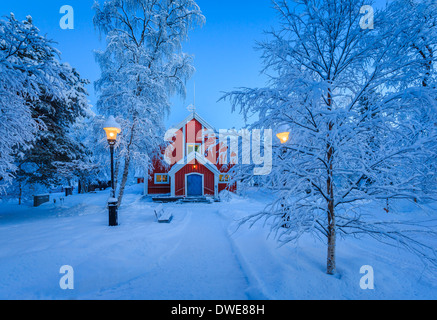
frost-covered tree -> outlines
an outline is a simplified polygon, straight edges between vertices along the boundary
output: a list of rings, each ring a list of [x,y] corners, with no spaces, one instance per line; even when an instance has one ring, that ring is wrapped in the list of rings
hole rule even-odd
[[[327,242],[327,273],[334,274],[336,267],[336,235],[369,235],[381,241],[403,246],[435,263],[435,249],[417,241],[413,236],[419,229],[415,227],[399,229],[376,218],[364,218],[358,208],[369,201],[395,199],[409,199],[418,203],[436,195],[435,179],[424,189],[423,180],[434,175],[437,148],[435,59],[437,16],[435,1],[394,0],[384,9],[375,12],[374,29],[362,30],[360,8],[371,3],[360,0],[325,1],[321,0],[298,0],[293,2],[283,0],[272,3],[280,18],[279,30],[269,32],[271,39],[258,44],[263,53],[264,71],[271,79],[267,88],[245,88],[225,95],[231,100],[234,109],[238,107],[245,116],[257,115],[260,119],[253,124],[254,128],[286,128],[291,132],[290,141],[274,148],[274,172],[264,178],[264,185],[276,191],[277,199],[263,212],[249,219],[271,218],[273,230],[283,242],[294,241],[307,232]],[[240,178],[248,179],[251,171],[246,171]]]
[[[170,109],[170,97],[174,94],[185,95],[185,81],[193,74],[192,57],[182,52],[182,42],[187,39],[189,30],[204,23],[204,18],[195,0],[107,0],[101,6],[97,0],[94,7],[95,11],[94,24],[106,38],[106,51],[96,53],[96,57],[101,69],[101,77],[96,83],[96,88],[99,93],[99,99],[97,105],[98,111],[105,116],[116,115],[122,126],[122,133],[118,146],[118,151],[120,158],[119,164],[122,168],[122,178],[119,190],[119,206],[122,199],[130,168],[136,166],[146,167],[151,164],[148,160],[158,151],[164,136],[164,120]]]
[[[39,31],[34,25],[30,16],[23,22],[17,21],[12,13],[9,19],[0,20],[0,130],[2,137],[0,141],[0,184],[7,187],[14,177],[21,190],[24,183],[51,185],[71,177],[71,172],[84,165],[81,161],[87,150],[79,141],[72,139],[70,130],[77,118],[83,116],[88,110],[87,94],[85,86],[88,82],[80,77],[79,73],[67,64],[59,62],[60,53],[53,47],[53,43],[44,36],[39,35]],[[70,173],[64,170],[66,166],[73,164]]]
[[[40,119],[45,129],[37,132],[34,141],[29,147],[24,149],[18,148],[17,171],[15,175],[17,179],[23,182],[32,184],[37,183],[48,186],[71,182],[74,178],[74,172],[78,172],[78,168],[89,162],[86,158],[89,152],[83,144],[72,136],[71,130],[78,119],[85,116],[89,108],[85,86],[89,82],[81,78],[78,72],[67,64],[54,64],[59,73],[57,77],[63,87],[62,94],[53,94],[46,91],[44,84],[39,84],[41,93],[37,100],[27,102],[31,109],[33,118]]]
[[[0,142],[0,186],[5,186],[10,183],[16,170],[14,153],[18,147],[24,150],[28,149],[38,130],[44,128],[43,122],[33,114],[30,104],[38,100],[41,95],[42,84],[47,94],[56,95],[61,94],[58,72],[58,63],[53,59],[58,53],[51,45],[50,41],[39,35],[39,31],[33,24],[30,15],[23,23],[17,20],[12,13],[9,18],[0,20],[0,134],[2,138]]]

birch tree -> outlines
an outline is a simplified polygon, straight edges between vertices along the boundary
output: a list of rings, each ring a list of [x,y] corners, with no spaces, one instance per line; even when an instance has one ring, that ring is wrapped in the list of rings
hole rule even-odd
[[[185,81],[193,74],[192,57],[182,52],[182,44],[188,37],[188,33],[191,29],[204,23],[204,18],[195,0],[110,0],[101,5],[96,1],[94,7],[95,11],[94,24],[106,38],[106,50],[96,54],[97,60],[101,68],[101,78],[95,83],[99,96],[97,107],[100,113],[106,116],[115,114],[122,125],[122,134],[118,146],[119,155],[123,160],[119,163],[123,166],[118,198],[121,203],[130,168],[135,165],[145,167],[154,153],[158,153],[164,137],[164,120],[170,109],[170,97],[175,94],[185,95]]]
[[[436,2],[429,0],[422,1],[394,0],[383,10],[375,10],[374,29],[360,29],[360,8],[372,2],[359,0],[324,1],[320,0],[280,1],[272,2],[280,18],[280,29],[268,32],[270,39],[259,44],[264,65],[263,71],[271,78],[266,88],[243,88],[225,95],[223,99],[230,99],[234,110],[239,110],[247,118],[254,115],[259,116],[252,128],[287,128],[291,133],[289,142],[275,147],[273,173],[263,178],[265,187],[275,190],[277,197],[264,211],[247,219],[254,222],[262,218],[271,221],[272,230],[284,244],[309,233],[327,242],[327,274],[334,274],[336,270],[336,235],[367,235],[397,246],[401,245],[435,265],[435,248],[414,238],[421,228],[414,223],[399,230],[397,220],[392,223],[364,216],[359,208],[372,201],[395,199],[407,199],[420,203],[435,196],[435,178],[425,191],[423,180],[435,175],[436,143],[436,86],[434,69],[436,41]],[[248,180],[251,171],[244,171],[235,178]]]

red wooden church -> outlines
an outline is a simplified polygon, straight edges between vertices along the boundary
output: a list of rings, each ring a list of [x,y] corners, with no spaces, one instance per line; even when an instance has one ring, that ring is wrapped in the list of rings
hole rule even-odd
[[[217,131],[194,111],[186,119],[173,128],[175,134],[171,149],[168,148],[162,152],[167,159],[171,158],[171,165],[165,165],[162,160],[155,159],[153,172],[149,176],[148,183],[145,184],[145,194],[154,195],[168,195],[172,197],[192,197],[211,196],[218,199],[219,192],[227,188],[231,191],[236,191],[236,185],[229,185],[230,178],[228,173],[233,164],[222,165],[218,163],[217,159],[224,156],[227,159],[228,148],[219,144]],[[223,164],[227,161],[221,161]]]

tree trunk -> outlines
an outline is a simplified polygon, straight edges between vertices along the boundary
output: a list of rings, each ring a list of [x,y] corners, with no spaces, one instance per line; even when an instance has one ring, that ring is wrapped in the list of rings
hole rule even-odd
[[[334,150],[333,146],[329,142],[328,147],[328,171],[327,184],[328,206],[327,214],[328,220],[328,243],[327,266],[327,273],[332,275],[335,274],[336,268],[336,258],[335,254],[336,244],[336,227],[334,201],[333,176],[333,163],[332,165]],[[331,123],[330,126],[331,129]]]
[[[20,181],[19,186],[19,205],[23,204],[22,203],[22,185]]]
[[[118,179],[120,163],[120,158],[118,157],[116,157],[115,165],[114,178],[114,183],[116,187],[118,184]]]
[[[85,177],[81,177],[79,180],[79,193],[82,194],[86,194],[88,192],[89,182]]]
[[[328,222],[328,227],[327,229],[328,233],[327,238],[328,236],[327,267],[327,274],[333,275],[336,271],[336,229],[334,200],[333,175],[333,169],[334,147],[329,139],[329,135],[328,134],[327,155],[327,163],[328,167],[327,174],[327,190],[328,202],[327,200],[328,208],[327,212]],[[332,107],[332,99],[331,90],[329,87],[328,92],[328,110],[331,111]],[[329,131],[332,131],[334,124],[330,121],[329,126]]]
[[[127,181],[129,172],[130,158],[130,150],[132,143],[134,139],[135,129],[135,118],[131,129],[131,134],[129,142],[127,146],[127,150],[125,160],[123,173],[118,199],[118,207],[120,207],[124,193],[125,188]]]
[[[127,182],[129,171],[130,157],[128,153],[126,156],[123,173],[118,199],[118,207],[120,207],[124,193],[125,187]]]
[[[328,241],[327,264],[327,273],[331,275],[335,274],[336,270],[336,229],[334,209],[333,201],[330,201],[328,205]]]

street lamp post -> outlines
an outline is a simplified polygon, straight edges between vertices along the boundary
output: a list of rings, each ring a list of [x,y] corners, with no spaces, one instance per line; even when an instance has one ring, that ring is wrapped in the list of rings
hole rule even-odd
[[[105,131],[107,136],[107,140],[110,148],[111,162],[111,196],[108,201],[109,217],[109,226],[118,226],[118,201],[115,197],[115,190],[114,167],[114,147],[116,143],[117,135],[121,132],[121,128],[119,124],[118,124],[113,116],[110,116],[106,122],[104,126]]]
[[[114,170],[114,144],[110,144],[110,148],[111,164],[111,197],[114,198],[115,198],[115,187]]]

